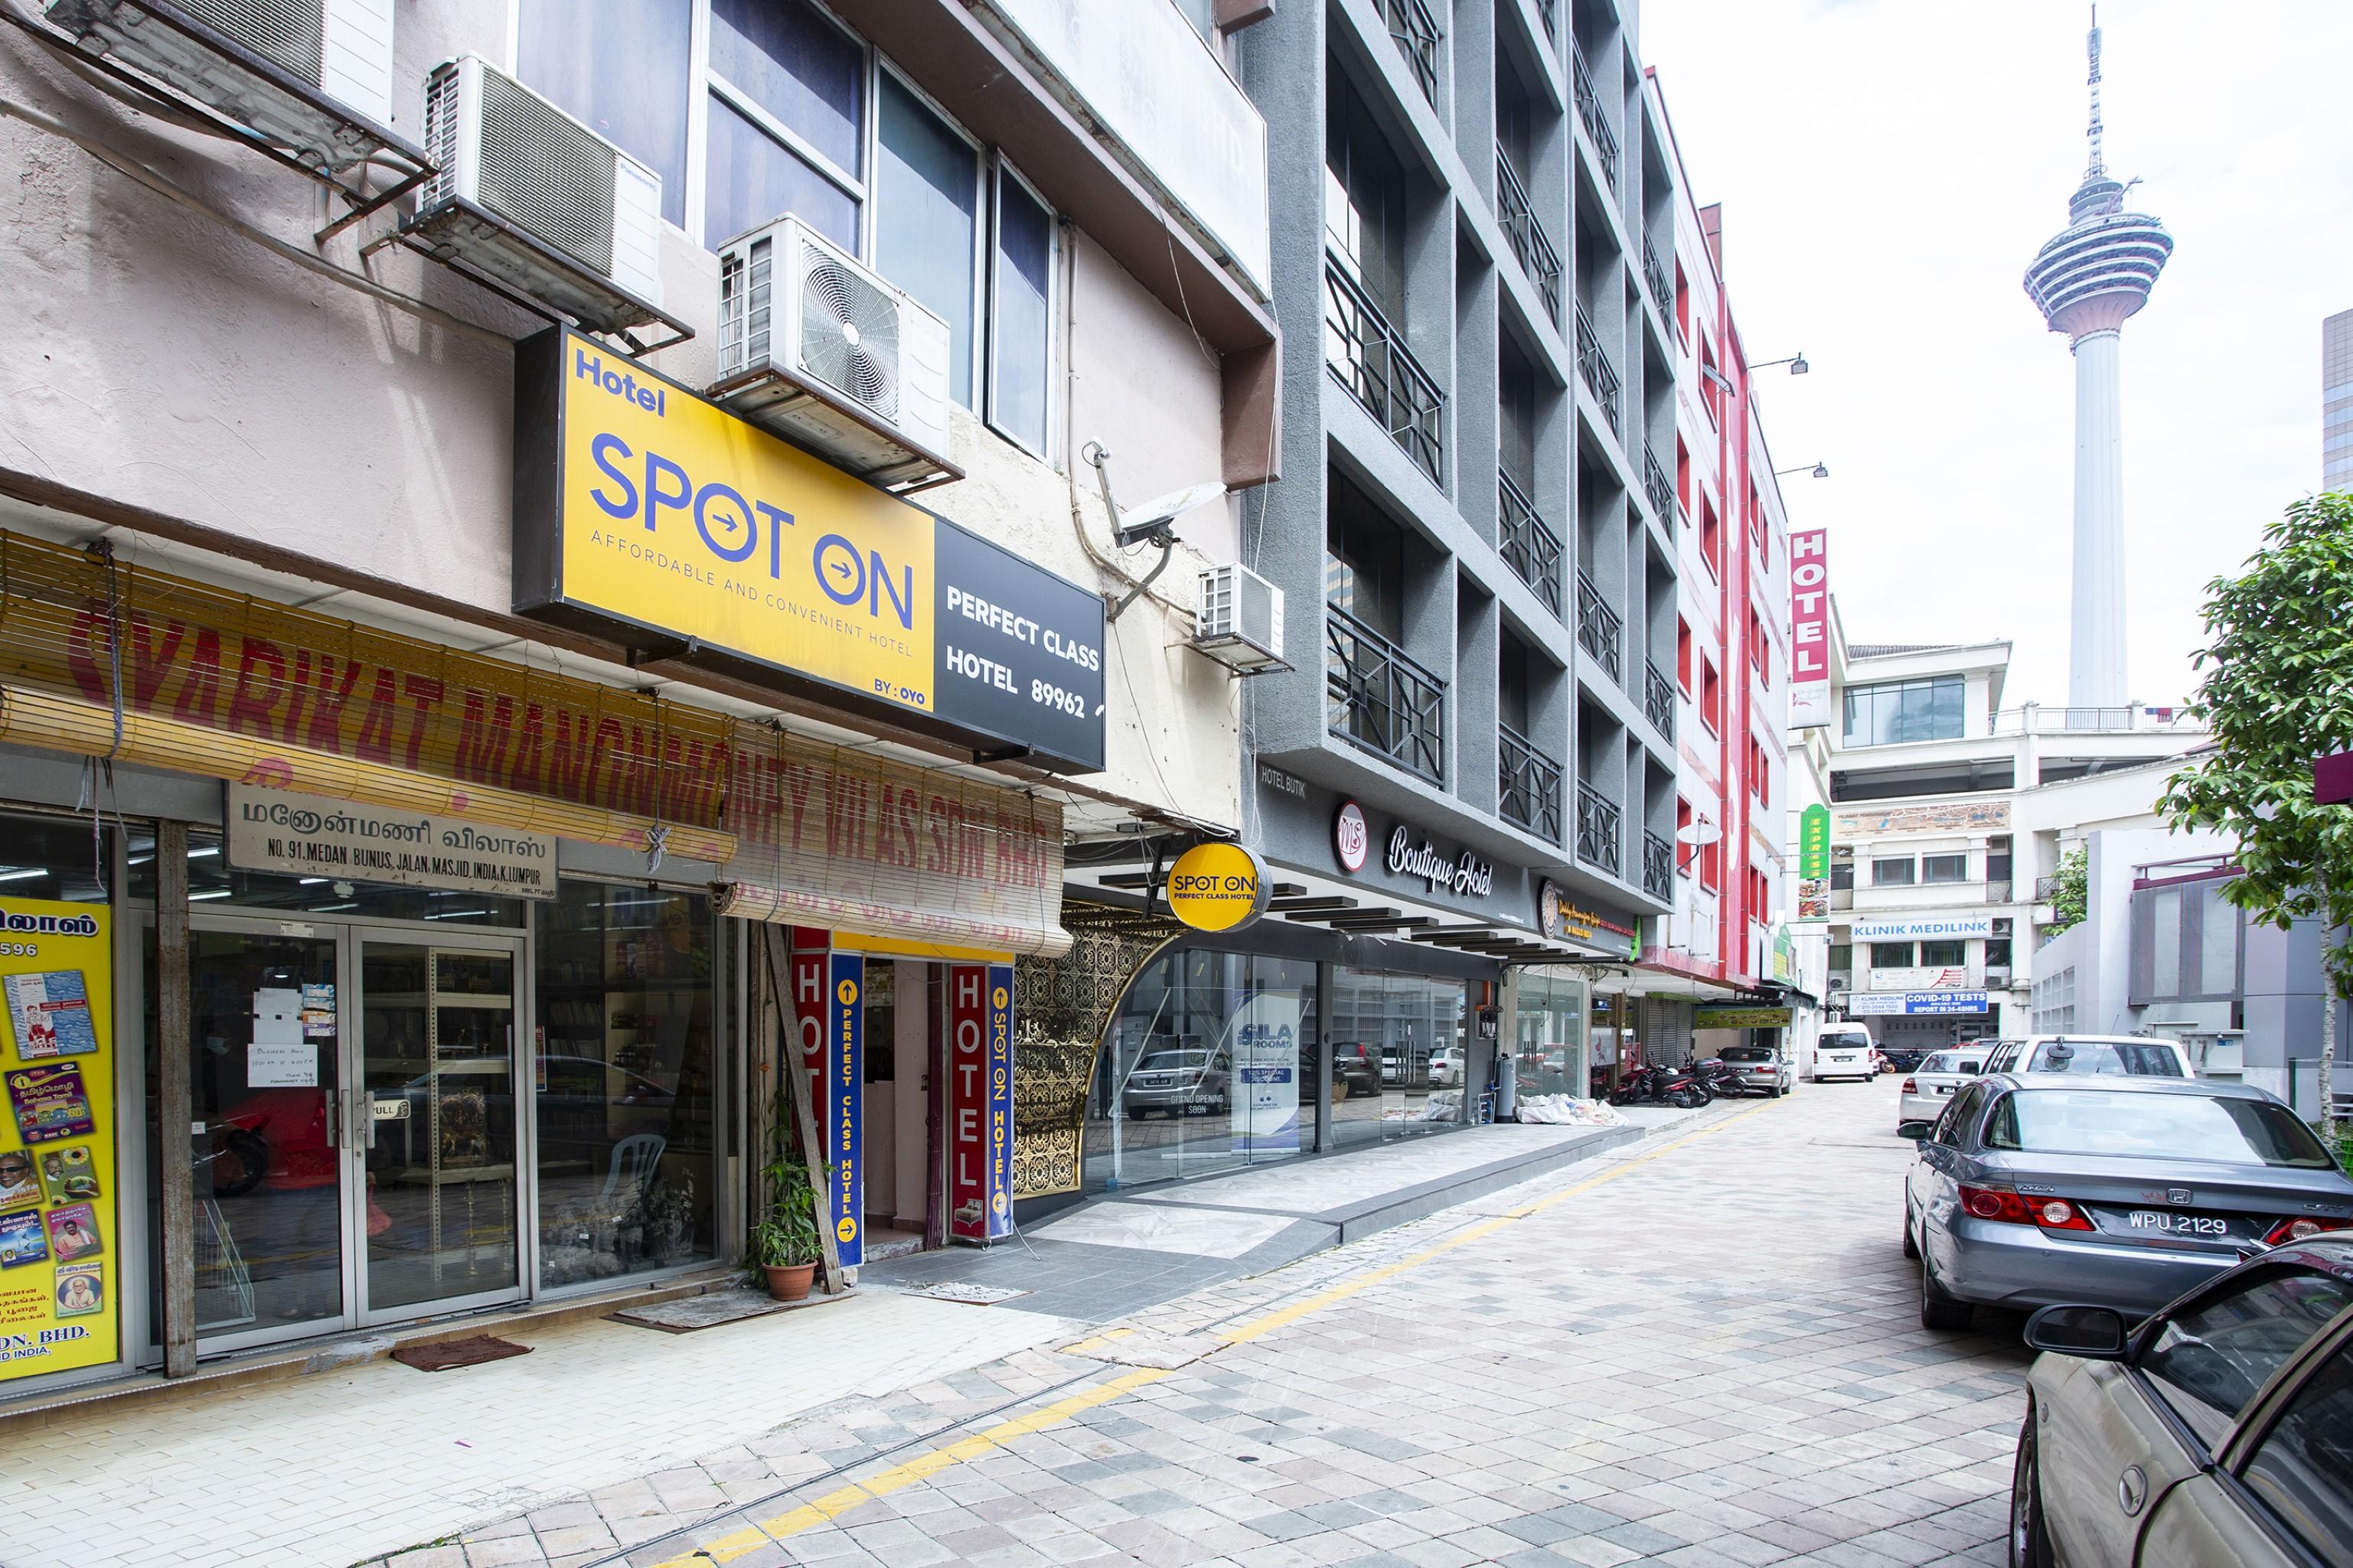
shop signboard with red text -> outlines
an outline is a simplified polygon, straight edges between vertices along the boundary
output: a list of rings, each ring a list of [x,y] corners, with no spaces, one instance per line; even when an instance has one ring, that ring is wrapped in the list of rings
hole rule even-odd
[[[955,1239],[985,1245],[1011,1233],[1011,1151],[1013,1108],[1011,1031],[1014,971],[1010,965],[957,964],[949,967],[949,1045],[950,1233]]]

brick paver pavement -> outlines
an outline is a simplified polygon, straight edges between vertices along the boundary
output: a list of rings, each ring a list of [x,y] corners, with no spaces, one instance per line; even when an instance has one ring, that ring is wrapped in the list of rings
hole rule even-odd
[[[843,1401],[704,1462],[385,1560],[396,1568],[491,1568],[494,1564],[1846,1564],[1997,1563],[2025,1362],[2013,1319],[1984,1313],[1973,1336],[1928,1335],[1916,1327],[1916,1278],[1899,1252],[1901,1178],[1913,1147],[1894,1138],[1894,1083],[1870,1086],[1808,1085],[1793,1099],[1716,1109],[1698,1122],[1490,1198],[1263,1275],[1200,1290],[1076,1342],[878,1399]]]

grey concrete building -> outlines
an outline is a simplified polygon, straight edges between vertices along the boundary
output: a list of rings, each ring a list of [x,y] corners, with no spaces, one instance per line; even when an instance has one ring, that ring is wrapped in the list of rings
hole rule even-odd
[[[2353,487],[2353,310],[2325,318],[2322,326],[2323,389],[2322,393],[2323,489],[2337,490]]]

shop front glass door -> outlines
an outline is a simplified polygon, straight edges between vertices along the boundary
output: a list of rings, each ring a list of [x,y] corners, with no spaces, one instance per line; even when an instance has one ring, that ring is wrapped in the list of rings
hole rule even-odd
[[[198,1335],[212,1342],[248,1342],[341,1326],[348,1312],[344,1261],[341,1100],[338,1094],[340,1033],[335,1003],[339,943],[332,937],[297,937],[235,930],[196,929],[190,933],[192,1142],[195,1313]]]
[[[359,942],[361,1021],[353,1140],[361,1159],[359,1233],[364,1237],[364,1314],[369,1321],[413,1314],[418,1308],[514,1294],[520,1283],[517,1216],[516,952],[512,949],[452,948],[369,935]]]

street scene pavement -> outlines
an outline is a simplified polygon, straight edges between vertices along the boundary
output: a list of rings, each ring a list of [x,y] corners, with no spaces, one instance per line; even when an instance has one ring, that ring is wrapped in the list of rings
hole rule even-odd
[[[1731,1102],[1588,1161],[1268,1273],[1205,1289],[1071,1339],[880,1397],[841,1399],[731,1453],[377,1560],[396,1568],[823,1563],[1420,1564],[1814,1563],[1847,1565],[1998,1563],[2025,1364],[2015,1317],[1981,1312],[1976,1333],[1932,1336],[1917,1327],[1915,1271],[1900,1255],[1901,1180],[1914,1146],[1894,1137],[1895,1082],[1805,1086],[1790,1100]]]

